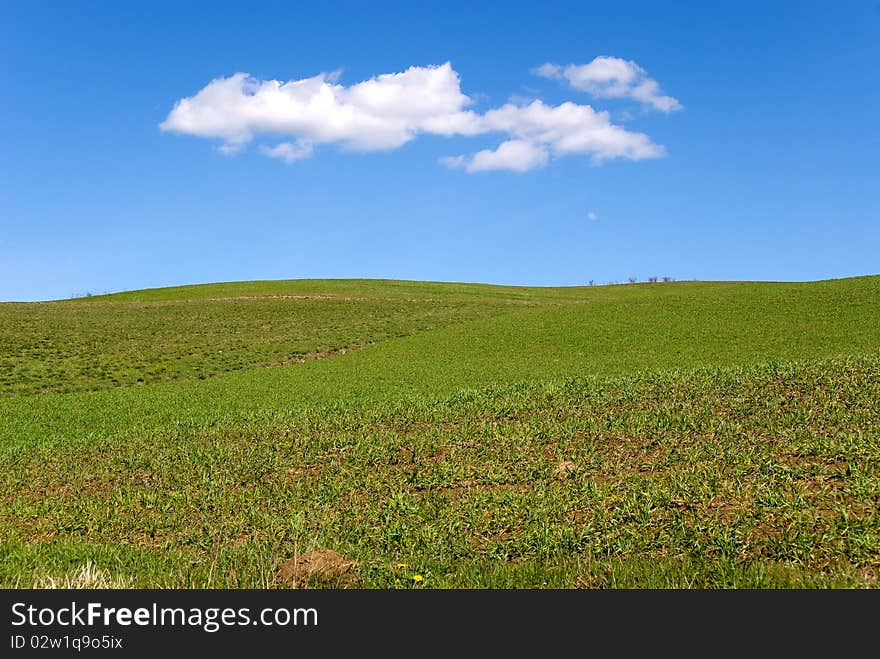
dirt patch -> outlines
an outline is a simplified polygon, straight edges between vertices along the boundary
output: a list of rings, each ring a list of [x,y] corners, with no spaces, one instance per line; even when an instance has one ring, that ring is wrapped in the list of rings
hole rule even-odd
[[[288,588],[300,588],[307,587],[312,577],[325,584],[343,588],[352,586],[356,578],[357,562],[348,560],[339,554],[329,549],[319,548],[293,557],[279,566],[276,572],[275,581],[277,585]]]
[[[286,366],[305,363],[311,361],[321,360],[346,354],[365,346],[373,345],[372,341],[362,346],[357,346],[307,353],[299,357],[277,361],[273,361],[266,364],[267,367],[275,367]]]
[[[776,461],[781,464],[791,468],[814,471],[819,470],[834,475],[841,475],[846,473],[849,469],[849,465],[846,461],[823,456],[807,455],[789,453],[776,456]]]
[[[287,469],[285,473],[290,476],[297,477],[312,477],[320,475],[323,469],[322,465],[318,464],[313,465],[303,466],[294,466]]]
[[[563,461],[558,464],[553,473],[554,478],[561,480],[566,479],[576,471],[576,466],[574,462],[570,461]]]

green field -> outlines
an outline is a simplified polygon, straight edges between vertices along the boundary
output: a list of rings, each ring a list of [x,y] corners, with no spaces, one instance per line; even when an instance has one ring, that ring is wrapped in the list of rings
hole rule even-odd
[[[806,283],[690,282],[566,288],[531,288],[375,280],[308,280],[219,284],[138,291],[59,302],[0,304],[0,585],[31,587],[90,563],[116,583],[141,587],[273,587],[277,565],[310,549],[328,547],[358,565],[343,581],[313,576],[311,585],[375,587],[877,587],[880,552],[880,276]]]

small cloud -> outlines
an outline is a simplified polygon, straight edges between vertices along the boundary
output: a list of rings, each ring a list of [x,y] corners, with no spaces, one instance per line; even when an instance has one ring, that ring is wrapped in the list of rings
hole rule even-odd
[[[598,219],[598,215],[594,212],[590,210],[587,214],[587,219],[591,221],[595,221]]]
[[[523,172],[542,167],[548,162],[549,154],[543,146],[523,140],[516,139],[506,141],[493,150],[488,149],[477,152],[471,159],[467,168],[469,172],[500,170]]]
[[[312,144],[300,142],[293,143],[289,142],[284,142],[271,147],[264,145],[260,145],[260,150],[264,155],[281,160],[286,164],[291,164],[295,161],[312,156],[313,150]]]
[[[467,158],[462,155],[457,156],[448,156],[439,158],[439,163],[450,169],[464,169],[467,165]]]
[[[677,99],[661,93],[659,83],[648,76],[646,71],[633,61],[610,56],[599,56],[587,64],[579,65],[572,64],[565,66],[548,63],[531,71],[535,74],[548,79],[565,80],[574,89],[586,92],[597,98],[629,98],[667,114],[682,109],[682,105]]]
[[[216,147],[218,151],[224,155],[230,156],[236,154],[240,152],[245,148],[245,144],[240,142],[227,142],[229,143],[224,143]]]
[[[470,157],[458,156],[444,158],[440,161],[448,167],[465,169],[468,173],[503,170],[521,173],[545,166],[549,159],[549,153],[542,145],[523,140],[516,139],[503,142],[494,150],[488,149],[482,150]]]
[[[550,79],[560,79],[564,77],[563,71],[563,67],[550,63],[545,63],[545,64],[532,70],[533,74]]]

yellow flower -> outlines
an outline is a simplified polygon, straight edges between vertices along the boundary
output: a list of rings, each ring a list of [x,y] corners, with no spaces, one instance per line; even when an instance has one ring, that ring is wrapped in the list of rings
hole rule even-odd
[[[396,567],[400,569],[400,568],[404,568],[408,567],[407,564],[403,563],[397,563]]]
[[[417,583],[423,581],[423,576],[419,574],[417,574],[413,576],[413,581]]]

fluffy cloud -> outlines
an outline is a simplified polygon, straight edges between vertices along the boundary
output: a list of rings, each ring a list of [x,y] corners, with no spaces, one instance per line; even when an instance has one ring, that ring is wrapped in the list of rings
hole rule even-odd
[[[360,151],[390,151],[425,133],[449,137],[500,133],[504,139],[497,148],[440,159],[445,165],[471,172],[502,170],[522,172],[545,166],[551,156],[584,155],[597,162],[613,158],[641,159],[661,156],[665,151],[645,134],[633,132],[612,124],[608,113],[570,102],[553,107],[539,100],[523,105],[509,103],[481,114],[468,108],[473,100],[461,91],[459,75],[448,62],[440,66],[412,67],[401,73],[383,74],[347,87],[339,83],[337,74],[325,74],[289,82],[257,80],[243,73],[213,80],[195,95],[178,101],[161,126],[161,130],[220,140],[220,151],[229,154],[240,151],[254,140],[273,136],[284,140],[272,146],[261,144],[260,152],[289,164],[312,155],[314,145],[333,144]]]
[[[388,150],[400,147],[421,132],[452,134],[467,131],[468,117],[460,111],[471,101],[460,89],[458,74],[447,64],[431,67],[412,67],[401,73],[380,75],[349,87],[336,83],[336,74],[323,74],[310,78],[285,82],[275,80],[261,81],[242,73],[214,80],[193,96],[179,100],[161,126],[162,130],[220,139],[232,147],[247,144],[260,134],[290,135],[310,144],[337,143],[362,151]]]
[[[590,156],[595,163],[608,159],[621,158],[636,160],[659,157],[664,154],[664,148],[653,143],[646,134],[628,131],[612,124],[608,113],[595,111],[592,107],[567,102],[557,106],[549,106],[539,100],[524,106],[509,104],[489,111],[478,119],[482,131],[504,133],[514,138],[503,143],[495,150],[482,150],[471,157],[461,156],[440,159],[442,163],[450,167],[464,169],[469,172],[500,170],[522,172],[545,166],[551,154],[556,157],[578,154]]]
[[[596,221],[598,218],[598,214],[592,211],[587,212],[587,219],[591,221]]]
[[[505,141],[494,150],[486,149],[478,152],[472,156],[457,156],[441,158],[441,163],[451,168],[460,168],[472,173],[484,171],[503,170],[518,172],[522,172],[545,166],[549,158],[549,153],[543,146],[527,141],[517,139]]]
[[[590,105],[580,105],[569,102],[556,106],[549,106],[537,100],[526,106],[507,105],[485,113],[483,120],[489,129],[507,133],[517,138],[536,144],[546,145],[557,156],[575,154],[590,155],[596,161],[619,157],[635,160],[658,157],[664,154],[663,148],[653,143],[647,135],[626,130],[611,123],[609,113],[604,111],[595,111]]]
[[[673,97],[661,94],[659,82],[647,76],[647,72],[634,62],[614,57],[599,56],[587,64],[562,66],[548,63],[536,69],[535,73],[546,78],[566,80],[572,88],[589,93],[598,98],[630,98],[665,113],[682,109],[682,105]]]

